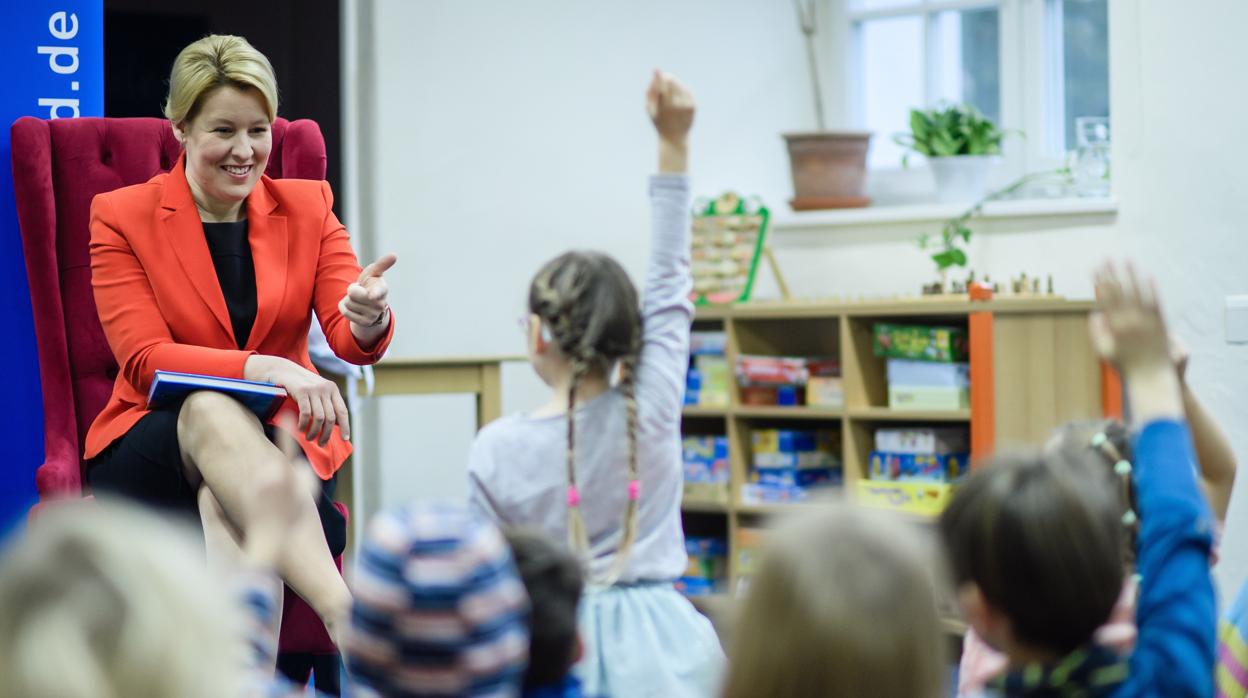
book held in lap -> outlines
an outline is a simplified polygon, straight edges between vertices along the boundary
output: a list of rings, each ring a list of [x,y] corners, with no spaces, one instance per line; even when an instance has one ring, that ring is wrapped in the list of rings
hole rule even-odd
[[[185,373],[157,370],[149,391],[147,400],[149,409],[157,409],[177,402],[193,392],[203,390],[219,392],[233,397],[258,416],[262,422],[269,420],[276,413],[287,396],[287,390],[271,383]]]

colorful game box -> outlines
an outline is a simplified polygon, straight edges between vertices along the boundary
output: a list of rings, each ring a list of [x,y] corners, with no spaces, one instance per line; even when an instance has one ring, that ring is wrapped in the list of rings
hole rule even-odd
[[[684,575],[677,580],[676,588],[684,594],[692,596],[716,593],[721,590],[727,574],[727,542],[721,538],[686,536],[686,548],[688,556],[688,566]]]
[[[726,436],[685,436],[682,440],[682,453],[684,473],[684,496],[689,499],[727,503],[730,498],[728,453],[728,441]]]
[[[969,453],[947,454],[929,454],[895,453],[873,451],[869,457],[869,476],[871,480],[888,481],[916,481],[950,483],[960,481],[969,470]]]
[[[939,516],[952,497],[956,485],[945,483],[913,482],[900,482],[869,480],[858,480],[855,499],[862,505],[904,512],[924,516]]]
[[[874,447],[876,451],[904,454],[937,454],[964,453],[969,451],[969,433],[966,427],[889,427],[876,429],[874,433]]]
[[[875,323],[873,330],[873,347],[875,356],[933,362],[951,362],[966,361],[969,355],[966,331],[962,328],[918,325],[908,325],[888,323]]]

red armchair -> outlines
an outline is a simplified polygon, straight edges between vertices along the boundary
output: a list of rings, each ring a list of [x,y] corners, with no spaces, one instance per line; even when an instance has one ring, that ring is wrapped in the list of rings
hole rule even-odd
[[[168,122],[157,118],[84,118],[43,120],[25,116],[14,123],[11,132],[15,195],[31,294],[43,395],[46,459],[36,473],[40,499],[82,495],[82,443],[89,425],[108,400],[118,368],[99,321],[92,290],[88,247],[90,203],[96,194],[144,181],[172,167],[181,151]],[[310,120],[287,121],[279,118],[272,127],[273,147],[265,174],[275,178],[325,179],[326,149],[318,124]],[[281,652],[331,653],[336,650],[312,609],[288,590],[280,642]]]

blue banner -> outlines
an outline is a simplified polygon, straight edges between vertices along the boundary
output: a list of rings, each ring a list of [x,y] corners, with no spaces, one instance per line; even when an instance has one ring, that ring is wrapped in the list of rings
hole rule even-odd
[[[36,499],[35,472],[44,459],[42,405],[35,335],[23,252],[14,199],[9,127],[18,117],[62,118],[103,115],[103,0],[19,0],[7,3],[0,13],[0,61],[5,79],[0,94],[0,300],[0,327],[4,335],[0,345],[0,368],[3,372],[5,414],[0,442],[6,445],[0,461],[0,536],[21,522]]]

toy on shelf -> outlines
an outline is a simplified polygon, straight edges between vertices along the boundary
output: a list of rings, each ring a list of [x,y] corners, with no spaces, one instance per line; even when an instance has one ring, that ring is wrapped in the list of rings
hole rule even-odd
[[[685,540],[688,557],[688,566],[684,575],[675,582],[676,589],[687,596],[699,596],[717,593],[723,589],[727,573],[727,545],[725,540],[719,538],[687,536]]]
[[[933,454],[942,455],[954,453],[966,453],[969,449],[969,433],[965,427],[887,427],[876,429],[874,433],[874,446],[876,450],[895,453],[916,454]]]
[[[966,281],[954,280],[946,283],[939,281],[921,286],[921,298],[929,300],[990,300],[996,297],[1013,297],[1062,299],[1055,292],[1052,274],[1045,276],[1043,289],[1040,276],[1030,276],[1024,272],[1015,277],[1011,277],[1005,285],[993,282],[986,276],[981,280],[977,280],[973,271],[968,274]]]
[[[923,516],[932,517],[939,516],[953,496],[954,485],[943,483],[858,480],[855,501],[864,506],[887,509]]]
[[[877,323],[873,327],[873,343],[874,355],[887,358],[888,407],[899,409],[955,410],[969,407],[969,376],[967,332],[959,327],[950,327]]]
[[[843,390],[840,375],[840,365],[836,359],[828,358],[778,357],[772,356],[743,356],[738,358],[736,369],[741,401],[743,405],[841,407],[843,403]]]
[[[748,504],[806,501],[815,490],[839,486],[842,482],[841,448],[839,431],[828,429],[807,430],[757,429],[751,434],[752,454],[750,481],[742,487],[742,500]]]
[[[970,395],[969,364],[965,362],[947,363],[937,363],[899,359],[887,359],[888,406],[895,409],[936,410],[956,410],[970,408]]]
[[[777,264],[765,242],[770,216],[769,209],[756,198],[745,199],[731,191],[715,199],[696,203],[692,227],[692,247],[691,270],[694,282],[692,299],[697,305],[727,304],[749,300],[755,281],[760,259],[766,255],[784,298],[789,298],[788,290]]]
[[[902,427],[876,429],[874,440],[875,449],[869,455],[868,478],[857,483],[858,500],[865,505],[924,515],[938,515],[952,495],[954,487],[963,480],[969,471],[969,434],[964,427]]]
[[[723,407],[729,405],[731,386],[731,372],[726,355],[726,334],[721,331],[699,331],[691,333],[690,351],[691,355],[691,365],[686,377],[687,383],[684,404],[688,406],[715,407]]]
[[[754,573],[758,570],[763,550],[765,540],[765,531],[760,528],[741,526],[737,530],[733,543],[734,554],[736,565],[737,585],[735,591],[738,596],[744,594],[748,589],[749,581]]]
[[[686,501],[709,502],[727,504],[730,498],[730,475],[728,459],[728,440],[726,436],[685,436],[682,440],[682,449],[684,472],[684,497]]]
[[[875,355],[880,357],[938,362],[966,361],[968,357],[967,333],[964,329],[957,327],[917,325],[906,325],[880,322],[873,326],[873,350]]]

